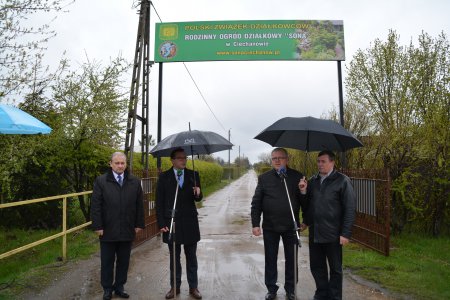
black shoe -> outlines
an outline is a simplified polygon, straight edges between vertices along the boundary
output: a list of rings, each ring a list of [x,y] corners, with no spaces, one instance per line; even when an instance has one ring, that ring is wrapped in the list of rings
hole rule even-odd
[[[123,291],[117,290],[113,293],[115,293],[115,295],[121,298],[128,298],[130,297],[128,293],[122,290]]]
[[[108,300],[112,299],[112,290],[106,289],[105,288],[103,296],[103,300]]]
[[[296,298],[295,293],[291,292],[293,293],[287,293],[286,295],[286,299],[289,300],[296,300]]]
[[[274,293],[268,292],[265,297],[265,300],[274,300],[276,297],[276,293]]]

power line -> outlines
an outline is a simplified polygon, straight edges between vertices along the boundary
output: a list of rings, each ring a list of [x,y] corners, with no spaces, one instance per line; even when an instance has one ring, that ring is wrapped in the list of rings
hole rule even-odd
[[[188,68],[186,64],[183,61],[183,64],[190,77],[198,91],[201,97],[208,108],[215,119],[217,121],[224,131],[224,132],[228,132],[227,131],[223,125],[217,117],[208,103],[206,99],[201,91],[199,87]],[[161,23],[162,21],[162,20],[157,11],[152,1],[150,1],[151,5],[153,8],[160,21]]]
[[[225,128],[214,113],[206,100],[197,84],[192,76],[192,75],[189,70],[185,63],[183,61],[183,64],[185,67],[188,73],[197,89],[200,94],[200,95],[210,111],[216,120],[225,132],[226,132],[226,130]]]

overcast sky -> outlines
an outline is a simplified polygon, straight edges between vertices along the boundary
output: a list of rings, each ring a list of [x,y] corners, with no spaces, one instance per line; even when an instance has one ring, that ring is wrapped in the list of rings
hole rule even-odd
[[[232,162],[238,155],[238,146],[241,154],[247,156],[252,163],[256,162],[259,154],[272,150],[270,145],[252,138],[281,117],[320,116],[338,104],[337,63],[333,61],[327,62],[283,61],[253,61],[249,62],[194,62],[185,63],[219,122],[214,118],[189,76],[183,63],[165,63],[163,75],[162,138],[179,131],[187,130],[190,121],[192,129],[214,131],[227,138],[231,128],[231,141],[235,146],[231,152]],[[407,45],[411,39],[415,42],[423,30],[435,38],[442,31],[448,34],[450,27],[450,0],[378,0],[305,1],[297,0],[229,0],[225,1],[209,0],[154,0],[153,4],[163,22],[211,21],[232,20],[343,20],[344,25],[346,60],[343,64],[344,76],[346,67],[358,49],[367,49],[376,38],[386,41],[389,29],[393,29],[400,35],[402,44]],[[68,7],[69,12],[59,16],[52,26],[57,32],[57,36],[49,43],[47,59],[49,64],[56,61],[64,50],[74,66],[85,61],[85,53],[93,60],[106,62],[120,54],[131,62],[134,57],[138,20],[137,9],[132,6],[138,2],[131,0],[77,0],[74,4]],[[150,97],[150,131],[156,139],[158,71],[158,64],[151,68]],[[154,22],[161,22],[152,7],[151,14],[151,60],[153,60]],[[214,154],[228,160],[228,152]]]

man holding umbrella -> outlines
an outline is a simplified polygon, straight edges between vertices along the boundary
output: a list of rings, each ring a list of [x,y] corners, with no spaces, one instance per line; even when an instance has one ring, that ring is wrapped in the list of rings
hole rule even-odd
[[[302,196],[308,199],[309,207],[306,215],[305,222],[309,227],[309,240],[310,268],[316,284],[315,300],[342,299],[342,284],[343,280],[342,265],[342,247],[348,243],[351,235],[351,230],[355,216],[355,194],[350,179],[346,176],[334,170],[335,155],[332,151],[324,150],[318,154],[317,162],[319,173],[311,179],[309,183],[302,179],[299,185]],[[327,266],[329,266],[329,273]]]
[[[170,255],[170,282],[171,288],[165,297],[169,299],[173,298],[180,293],[181,277],[181,265],[180,260],[181,246],[183,243],[186,260],[186,270],[189,287],[189,293],[196,299],[201,299],[202,297],[198,289],[198,281],[197,270],[198,268],[196,250],[197,250],[197,243],[200,239],[200,234],[198,218],[198,214],[195,203],[202,199],[200,180],[198,173],[186,168],[187,157],[185,151],[181,148],[177,148],[171,152],[170,156],[172,168],[160,174],[157,185],[156,198],[156,209],[158,225],[163,236],[163,242],[168,244]],[[172,221],[175,223],[173,234],[169,237]],[[175,268],[176,277],[174,286],[174,276],[173,259],[175,253]]]
[[[263,216],[262,226],[263,232],[265,259],[265,284],[268,290],[265,299],[270,300],[275,299],[278,290],[277,279],[277,260],[280,236],[283,242],[285,258],[285,284],[286,298],[290,300],[295,298],[295,274],[297,271],[297,266],[295,265],[298,245],[297,232],[299,221],[298,219],[301,206],[303,213],[306,208],[306,202],[301,200],[300,192],[298,185],[303,176],[301,173],[287,167],[288,159],[288,152],[283,148],[275,148],[271,154],[272,165],[273,169],[259,176],[257,186],[251,204],[252,234],[256,236],[261,236],[261,213]],[[293,216],[296,219],[294,224]]]

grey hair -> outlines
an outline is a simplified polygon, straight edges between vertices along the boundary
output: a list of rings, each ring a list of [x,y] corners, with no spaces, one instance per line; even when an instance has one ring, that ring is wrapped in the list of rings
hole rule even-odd
[[[110,162],[111,161],[117,156],[121,156],[125,158],[126,160],[126,155],[122,152],[114,152],[111,156]]]

